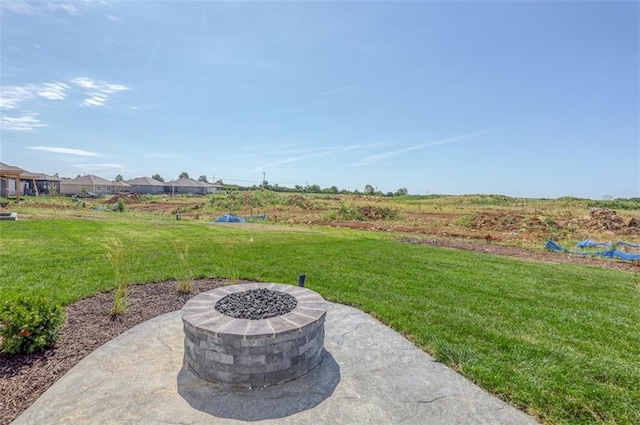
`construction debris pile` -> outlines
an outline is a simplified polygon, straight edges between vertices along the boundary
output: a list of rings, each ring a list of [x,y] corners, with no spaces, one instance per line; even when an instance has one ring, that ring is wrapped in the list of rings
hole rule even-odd
[[[575,219],[571,221],[581,228],[594,232],[603,232],[607,231],[624,233],[628,234],[635,233],[640,233],[640,220],[633,218],[625,219],[617,214],[616,210],[607,209],[593,208],[587,216]]]

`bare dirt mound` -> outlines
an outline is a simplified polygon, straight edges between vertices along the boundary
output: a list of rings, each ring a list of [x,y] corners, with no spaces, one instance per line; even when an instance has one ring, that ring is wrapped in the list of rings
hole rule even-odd
[[[590,211],[589,215],[570,221],[579,227],[589,231],[598,232],[612,232],[626,234],[636,234],[640,233],[640,221],[634,218],[625,219],[617,214],[616,210],[595,208]]]
[[[121,199],[126,203],[136,203],[140,202],[140,195],[136,194],[118,194],[114,195],[110,198],[102,202],[105,204],[111,204],[115,203],[120,199]]]
[[[538,216],[528,217],[522,215],[510,213],[477,213],[472,216],[470,222],[470,227],[475,230],[490,231],[488,230],[499,231],[525,231],[532,232],[547,231],[560,228],[559,224],[547,217],[536,217]]]

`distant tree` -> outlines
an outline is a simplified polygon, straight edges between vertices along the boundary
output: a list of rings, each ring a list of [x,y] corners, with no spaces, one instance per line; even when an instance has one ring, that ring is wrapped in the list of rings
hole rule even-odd
[[[401,196],[408,195],[408,190],[405,188],[400,188],[395,192],[395,196]]]
[[[119,181],[119,182],[123,181],[123,176],[119,174],[115,177],[115,181]]]
[[[53,182],[49,182],[48,187],[49,195],[51,196],[55,196],[58,194],[58,190],[56,184]]]
[[[164,178],[162,177],[158,174],[153,174],[151,178],[158,181],[163,182],[165,182]]]
[[[308,187],[308,191],[312,193],[321,193],[322,191],[321,187],[319,185],[315,184],[312,185]]]
[[[367,184],[364,189],[364,194],[368,195],[372,195],[375,194],[375,190],[374,187],[368,184]]]
[[[187,172],[183,172],[179,175],[179,179],[187,179],[189,178],[189,174]]]
[[[57,172],[56,173],[55,172],[53,176],[59,178],[59,176]]]
[[[214,184],[219,185],[224,185],[223,180],[221,179],[219,179],[215,181]]]
[[[388,192],[387,192],[385,196],[388,197],[393,197],[394,195],[394,193],[390,191]]]
[[[322,189],[322,193],[331,194],[335,194],[339,193],[339,189],[335,186],[331,186],[331,187]]]
[[[205,182],[209,183],[208,182],[207,177],[206,175],[201,175],[200,177],[199,175],[198,181]]]
[[[299,185],[295,185],[294,188],[296,191],[301,192],[304,190],[303,186]]]

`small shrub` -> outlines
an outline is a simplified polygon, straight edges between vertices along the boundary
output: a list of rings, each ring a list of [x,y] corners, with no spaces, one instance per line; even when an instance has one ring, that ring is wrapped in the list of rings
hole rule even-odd
[[[125,203],[122,198],[118,198],[117,203],[117,210],[120,212],[124,212],[125,210]]]
[[[46,350],[54,345],[64,324],[65,316],[65,311],[63,307],[43,297],[28,296],[12,301],[4,301],[0,308],[0,335],[2,339],[0,350],[8,354],[31,354]]]

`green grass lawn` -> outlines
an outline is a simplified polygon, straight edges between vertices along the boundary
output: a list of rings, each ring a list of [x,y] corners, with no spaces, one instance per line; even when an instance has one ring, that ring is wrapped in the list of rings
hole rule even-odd
[[[439,359],[496,395],[548,423],[587,423],[640,424],[640,276],[629,273],[568,265],[534,263],[476,253],[401,243],[377,234],[339,230],[290,230],[247,225],[224,226],[184,221],[140,220],[132,217],[115,220],[22,220],[0,223],[0,298],[11,298],[27,292],[44,294],[65,304],[114,286],[114,271],[107,258],[108,238],[117,238],[123,243],[125,257],[124,274],[129,282],[146,283],[170,279],[179,274],[181,265],[176,250],[188,246],[190,268],[195,277],[226,277],[296,284],[298,274],[307,273],[307,287],[321,293],[326,299],[356,306],[385,322]]]

